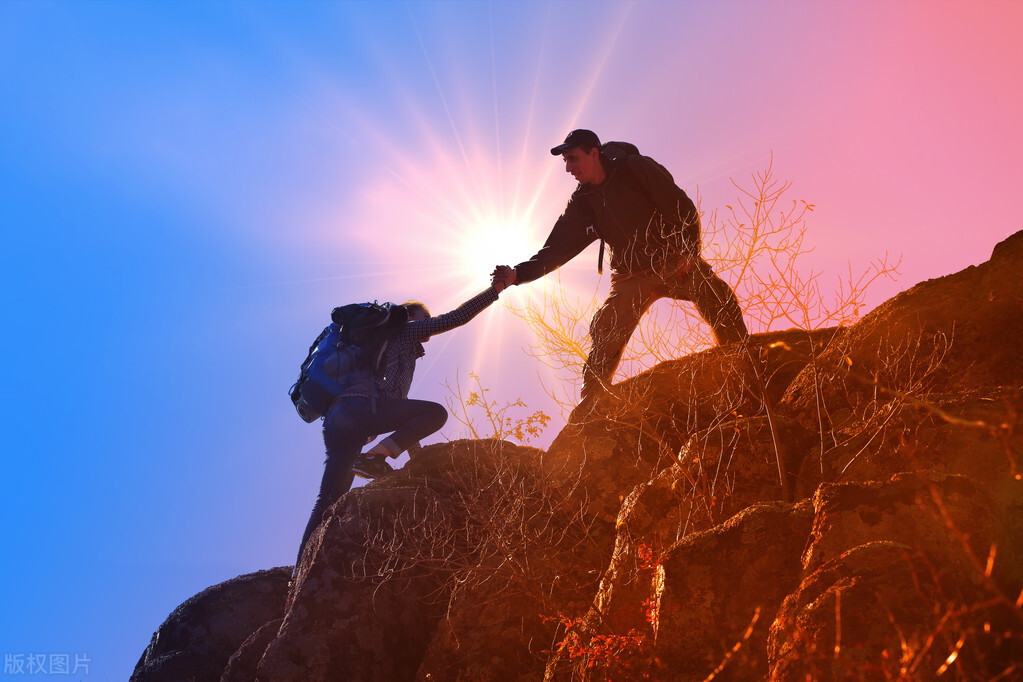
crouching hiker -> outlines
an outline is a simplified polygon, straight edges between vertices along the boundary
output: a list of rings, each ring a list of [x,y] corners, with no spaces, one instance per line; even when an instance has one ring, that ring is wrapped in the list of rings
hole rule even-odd
[[[387,351],[387,366],[381,388],[384,398],[391,400],[407,400],[416,367],[416,362],[426,354],[423,344],[433,336],[464,325],[485,309],[498,300],[498,295],[505,287],[504,282],[498,282],[450,312],[432,318],[424,303],[417,301],[408,301],[402,304],[408,310],[409,318],[404,327],[391,341]],[[418,440],[411,442],[401,438],[395,433],[381,441],[367,452],[357,458],[354,468],[355,474],[370,480],[393,470],[385,459],[397,457],[407,449],[412,457],[419,451]]]
[[[407,398],[417,360],[426,354],[422,344],[432,336],[464,325],[497,300],[504,283],[498,283],[448,313],[432,318],[423,303],[414,301],[398,306],[388,305],[386,318],[364,331],[351,319],[346,326],[342,311],[353,306],[335,309],[334,322],[314,344],[292,396],[303,419],[322,415],[326,460],[320,489],[300,544],[298,561],[309,537],[322,520],[323,513],[351,488],[355,474],[371,479],[393,471],[385,458],[398,456],[408,449],[416,450],[420,440],[438,431],[447,420],[447,410],[438,403]],[[376,436],[385,433],[390,434],[363,456],[361,449]],[[321,351],[328,361],[315,359]],[[328,379],[313,380],[324,373]],[[323,371],[315,370],[320,365],[325,365]]]

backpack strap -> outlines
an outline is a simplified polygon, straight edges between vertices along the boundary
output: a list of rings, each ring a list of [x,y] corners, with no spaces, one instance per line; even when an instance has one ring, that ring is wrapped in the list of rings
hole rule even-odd
[[[640,153],[637,146],[631,143],[618,141],[609,141],[600,146],[600,150],[603,155],[609,159],[616,162],[628,156],[639,155]]]

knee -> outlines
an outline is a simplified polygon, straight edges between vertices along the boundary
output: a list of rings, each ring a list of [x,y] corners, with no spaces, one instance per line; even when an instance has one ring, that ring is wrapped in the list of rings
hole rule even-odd
[[[431,403],[431,406],[427,413],[428,418],[430,419],[431,423],[436,425],[435,430],[441,428],[446,422],[448,418],[448,412],[443,405],[436,403]]]

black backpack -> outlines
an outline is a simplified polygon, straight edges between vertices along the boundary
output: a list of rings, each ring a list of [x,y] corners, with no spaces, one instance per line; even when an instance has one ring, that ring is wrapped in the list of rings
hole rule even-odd
[[[310,347],[306,360],[302,363],[299,378],[288,392],[298,413],[304,421],[311,422],[325,415],[337,397],[346,392],[366,394],[373,400],[377,393],[377,385],[386,368],[386,352],[389,341],[401,331],[408,319],[408,310],[402,306],[388,303],[380,304],[375,302],[350,304],[335,308],[331,315],[332,323],[325,328]]]
[[[640,155],[637,145],[627,142],[615,141],[609,141],[600,146],[600,153],[613,161],[617,161],[627,156],[636,155]]]

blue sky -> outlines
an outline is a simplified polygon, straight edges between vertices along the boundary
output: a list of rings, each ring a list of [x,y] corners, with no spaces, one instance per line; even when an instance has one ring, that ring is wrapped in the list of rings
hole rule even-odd
[[[201,589],[239,574],[291,563],[318,485],[323,454],[318,428],[299,421],[285,394],[332,306],[356,300],[420,298],[442,313],[484,287],[493,264],[527,258],[542,242],[573,186],[547,150],[575,126],[635,143],[669,167],[679,184],[714,208],[735,197],[730,181],[765,167],[773,152],[776,173],[793,181],[796,195],[813,203],[814,266],[833,277],[886,251],[904,256],[902,277],[873,293],[873,305],[920,280],[985,261],[995,242],[1018,229],[1023,75],[1019,3],[820,3],[786,2],[488,3],[0,2],[0,199],[3,381],[2,542],[5,558],[0,654],[87,654],[90,680],[126,679],[155,629],[176,605]],[[537,365],[522,350],[530,332],[510,313],[495,307],[470,328],[430,342],[412,392],[443,401],[444,383],[475,369],[500,397],[541,404]],[[593,287],[595,256],[585,254],[564,269],[566,283]]]

